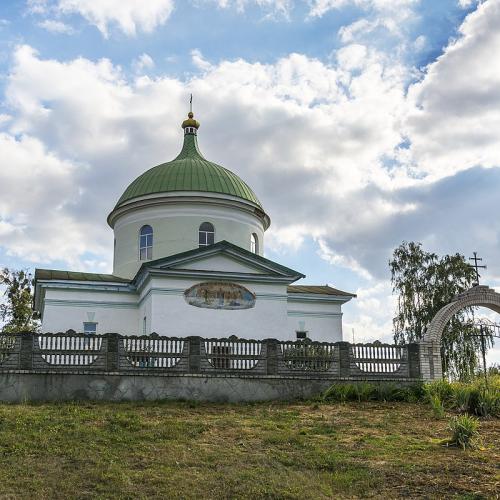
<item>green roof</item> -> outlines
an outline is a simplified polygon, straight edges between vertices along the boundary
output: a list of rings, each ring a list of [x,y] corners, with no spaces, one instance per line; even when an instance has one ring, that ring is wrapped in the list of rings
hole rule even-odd
[[[44,269],[35,269],[35,281],[42,280],[58,280],[81,281],[108,282],[129,283],[130,280],[109,274],[90,273]]]
[[[345,292],[334,288],[327,285],[323,286],[309,285],[291,285],[287,287],[287,292],[291,294],[295,293],[304,294],[317,294],[328,295],[345,296],[356,297],[356,295],[351,293]]]
[[[262,208],[261,204],[255,194],[249,186],[235,174],[221,166],[205,159],[198,148],[197,137],[194,133],[186,133],[182,150],[176,158],[172,161],[158,165],[145,172],[131,183],[118,201],[116,208],[128,201],[147,195],[166,192],[185,191],[194,191],[226,194],[249,201]]]

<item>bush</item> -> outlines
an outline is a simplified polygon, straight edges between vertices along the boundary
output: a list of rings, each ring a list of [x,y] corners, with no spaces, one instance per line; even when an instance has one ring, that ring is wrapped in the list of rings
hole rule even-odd
[[[433,411],[435,417],[438,418],[443,418],[445,414],[445,409],[443,404],[440,398],[437,394],[431,394],[429,397],[429,401]]]
[[[445,380],[438,380],[429,383],[425,385],[425,398],[430,403],[433,396],[437,396],[443,405],[448,405],[453,397],[453,388],[451,383]]]
[[[488,390],[483,390],[479,392],[479,396],[478,401],[477,408],[475,412],[477,415],[485,417],[489,416],[496,417],[500,417],[500,392],[493,389]]]
[[[376,387],[372,384],[366,382],[362,382],[354,385],[354,391],[356,395],[359,402],[374,399],[376,392]]]
[[[418,384],[407,387],[399,387],[393,383],[387,382],[383,382],[376,385],[363,381],[355,383],[350,383],[344,384],[340,383],[334,384],[327,389],[323,394],[321,399],[324,401],[335,402],[358,401],[358,402],[375,400],[378,401],[394,401],[415,402],[421,399],[423,391],[422,385]]]
[[[488,387],[482,378],[478,378],[468,384],[458,382],[449,384],[448,382],[442,383],[435,382],[426,385],[426,391],[428,402],[433,394],[445,394],[447,399],[442,403],[448,408],[463,413],[467,413],[482,417],[495,416],[500,416],[500,377],[494,376],[489,379]],[[444,387],[448,386],[449,390]],[[451,390],[451,396],[449,395]]]
[[[448,444],[454,446],[459,446],[464,449],[473,447],[478,436],[479,421],[475,418],[466,414],[452,417],[449,424],[449,428],[452,434],[452,436]]]
[[[356,396],[356,392],[354,384],[333,384],[324,392],[323,397],[323,401],[338,402],[343,402],[354,400]]]

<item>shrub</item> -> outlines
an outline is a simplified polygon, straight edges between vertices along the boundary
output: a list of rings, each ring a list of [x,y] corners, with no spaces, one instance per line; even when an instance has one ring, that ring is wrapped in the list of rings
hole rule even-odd
[[[363,401],[367,401],[373,399],[376,393],[376,387],[372,384],[366,382],[362,382],[354,385],[354,391],[356,395],[359,402]]]
[[[448,444],[454,446],[461,446],[464,450],[474,446],[478,435],[479,421],[475,418],[466,414],[452,417],[449,424],[449,428],[452,434],[452,436]]]
[[[470,407],[471,393],[471,387],[467,385],[459,384],[454,390],[452,400],[452,407],[462,413],[468,412]]]
[[[423,393],[423,388],[422,384],[417,384],[407,387],[399,387],[393,383],[385,382],[376,385],[363,381],[359,381],[361,382],[345,384],[338,383],[331,386],[324,392],[321,398],[324,401],[328,401],[332,402],[337,401],[341,402],[352,401],[368,401],[372,400],[383,401],[397,401],[414,402],[419,401]]]
[[[436,418],[443,418],[445,414],[445,409],[443,404],[438,394],[431,394],[429,397],[429,402],[431,406],[433,413]]]
[[[425,397],[430,403],[431,396],[434,395],[438,396],[443,405],[447,405],[452,399],[453,395],[453,388],[451,383],[445,380],[438,380],[429,383],[425,385]]]
[[[484,389],[486,390],[479,391],[479,396],[475,413],[480,416],[486,417],[490,416],[495,417],[500,417],[500,392],[493,389],[488,390]]]
[[[356,392],[354,384],[333,384],[324,392],[323,396],[323,400],[328,401],[342,402],[343,403],[349,400],[353,400],[356,396]]]

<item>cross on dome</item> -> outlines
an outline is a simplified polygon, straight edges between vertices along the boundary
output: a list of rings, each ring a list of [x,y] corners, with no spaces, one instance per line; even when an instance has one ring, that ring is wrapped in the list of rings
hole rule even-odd
[[[194,115],[192,111],[192,93],[190,96],[190,110],[188,114],[188,119],[184,120],[182,124],[182,128],[184,129],[184,133],[187,134],[191,134],[196,135],[198,129],[200,125],[198,121],[194,119]]]

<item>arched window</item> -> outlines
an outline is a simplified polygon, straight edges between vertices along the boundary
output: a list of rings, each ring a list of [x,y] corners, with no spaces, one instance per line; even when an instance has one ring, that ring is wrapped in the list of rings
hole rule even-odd
[[[146,260],[152,260],[153,235],[153,231],[152,227],[148,225],[143,225],[140,230],[139,241],[139,257],[141,261]]]
[[[250,239],[250,249],[252,253],[258,254],[259,250],[258,242],[258,238],[256,234],[254,233],[252,233]]]
[[[214,240],[215,232],[214,227],[210,222],[205,222],[200,225],[199,230],[199,247],[207,246],[214,244]]]

